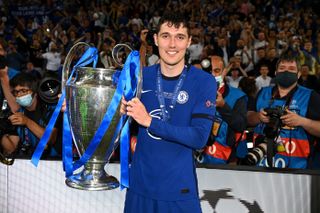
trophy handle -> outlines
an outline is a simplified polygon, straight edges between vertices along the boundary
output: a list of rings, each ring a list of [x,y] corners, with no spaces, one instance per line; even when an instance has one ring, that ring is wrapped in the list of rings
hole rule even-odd
[[[124,43],[119,43],[121,44],[117,44],[113,47],[112,52],[112,57],[116,64],[120,66],[121,68],[125,65],[119,60],[119,54],[120,50],[121,50],[125,48],[129,49],[130,51],[130,52],[134,50],[128,45]]]
[[[90,47],[90,45],[84,42],[79,42],[75,44],[74,44],[69,51],[66,57],[63,65],[62,74],[61,89],[63,90],[67,81],[69,77],[70,71],[70,66],[73,59],[76,55],[77,50],[83,47]]]

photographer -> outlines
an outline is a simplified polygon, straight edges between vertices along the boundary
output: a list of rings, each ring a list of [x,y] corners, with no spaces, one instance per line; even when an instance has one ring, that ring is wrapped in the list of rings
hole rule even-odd
[[[5,155],[16,154],[26,156],[30,156],[43,134],[46,126],[53,112],[54,108],[45,103],[39,98],[38,89],[38,80],[32,76],[26,73],[21,73],[15,76],[9,82],[8,73],[8,68],[6,67],[0,70],[0,78],[3,91],[12,113],[8,118],[12,125],[17,127],[17,133],[18,137],[14,136],[10,133],[3,134],[0,141],[2,149]],[[52,156],[57,154],[55,150],[51,147],[56,140],[57,134],[57,128],[54,128],[51,135],[49,144],[46,149],[45,154]]]
[[[227,70],[231,68],[231,64],[224,70],[223,58],[216,56],[211,56],[212,75],[214,75],[219,86],[217,93],[215,118],[211,133],[206,147],[201,155],[196,157],[200,163],[221,164],[225,164],[235,160],[237,148],[236,148],[242,139],[242,134],[246,127],[247,123],[246,119],[247,109],[247,96],[240,89],[230,86],[226,83],[224,78],[226,74]]]
[[[312,158],[314,155],[314,150],[315,138],[320,136],[320,112],[316,105],[320,102],[320,96],[315,92],[304,87],[297,85],[298,78],[300,77],[300,65],[292,56],[292,52],[289,50],[280,57],[277,67],[275,79],[276,86],[262,88],[257,96],[255,106],[249,106],[248,119],[249,126],[256,126],[255,131],[255,148],[251,154],[254,158],[250,164],[256,164],[260,166],[265,166],[283,168],[310,168]],[[271,157],[269,153],[273,153]]]

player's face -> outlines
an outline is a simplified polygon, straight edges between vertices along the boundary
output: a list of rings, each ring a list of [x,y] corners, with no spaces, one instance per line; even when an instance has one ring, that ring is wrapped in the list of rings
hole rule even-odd
[[[186,50],[190,45],[191,41],[191,37],[188,35],[187,28],[183,27],[183,25],[181,25],[177,28],[173,25],[172,25],[167,22],[165,22],[165,23],[161,25],[159,33],[154,35],[155,44],[158,46],[160,58],[161,58],[162,62],[170,66],[183,65],[184,65],[184,59],[186,51]]]

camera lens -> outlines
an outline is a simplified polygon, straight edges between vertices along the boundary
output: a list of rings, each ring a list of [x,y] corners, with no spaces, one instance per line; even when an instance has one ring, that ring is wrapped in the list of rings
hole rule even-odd
[[[261,143],[250,151],[245,158],[244,161],[246,165],[256,165],[266,154],[267,148],[267,144],[265,143]]]
[[[58,95],[60,92],[61,85],[59,80],[54,76],[47,76],[42,79],[39,85],[39,92],[38,90],[39,96],[40,98],[47,103],[52,104],[57,102],[58,100]]]

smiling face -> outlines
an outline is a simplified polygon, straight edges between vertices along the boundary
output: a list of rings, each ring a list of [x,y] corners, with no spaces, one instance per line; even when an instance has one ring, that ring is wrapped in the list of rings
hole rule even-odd
[[[185,56],[187,48],[190,46],[191,41],[191,37],[189,36],[187,28],[181,24],[177,27],[169,22],[166,22],[162,24],[158,33],[154,35],[155,43],[158,47],[161,60],[160,62],[162,66],[169,67],[172,69],[182,69],[185,63]]]

